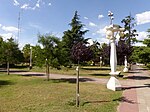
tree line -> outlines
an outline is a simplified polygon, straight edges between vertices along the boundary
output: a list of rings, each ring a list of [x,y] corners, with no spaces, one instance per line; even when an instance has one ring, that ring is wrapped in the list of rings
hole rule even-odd
[[[0,39],[0,63],[5,65],[8,63],[12,64],[21,63],[29,63],[31,51],[32,49],[32,60],[33,64],[40,67],[45,66],[46,62],[49,66],[54,67],[61,70],[61,66],[70,67],[74,64],[80,63],[83,64],[91,64],[91,62],[94,66],[95,64],[100,62],[100,57],[102,57],[103,64],[108,65],[109,63],[110,49],[110,45],[105,43],[101,45],[98,41],[94,41],[92,46],[88,42],[89,38],[84,37],[88,30],[84,30],[83,27],[85,26],[80,20],[80,16],[76,10],[75,13],[69,25],[71,28],[66,31],[65,30],[61,39],[52,34],[38,34],[38,44],[34,46],[29,45],[31,44],[27,44],[22,48],[24,49],[20,50],[17,43],[13,38],[9,39],[5,42],[1,36]],[[117,53],[118,64],[122,65],[123,63],[124,65],[124,56],[128,56],[127,57],[130,63],[134,61],[138,62],[142,62],[144,63],[149,61],[148,59],[143,60],[144,56],[148,55],[150,57],[148,50],[150,50],[150,43],[149,39],[145,39],[143,43],[144,43],[148,46],[146,47],[133,47],[132,44],[139,41],[136,38],[137,34],[135,29],[134,28],[135,25],[134,18],[130,15],[126,17],[121,21],[123,24],[125,29],[124,33],[125,33],[123,37],[119,39],[116,43]],[[140,52],[141,53],[138,52],[142,49],[145,49]]]

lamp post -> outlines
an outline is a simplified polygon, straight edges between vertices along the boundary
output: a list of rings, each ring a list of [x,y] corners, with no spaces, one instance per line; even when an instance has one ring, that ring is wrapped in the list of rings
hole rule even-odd
[[[49,65],[47,57],[45,61],[46,61],[46,73],[47,79],[49,82]]]
[[[102,57],[100,55],[100,67],[102,67]]]
[[[108,15],[110,18],[110,22],[111,20],[110,24],[106,29],[106,36],[108,40],[109,38],[111,46],[110,61],[111,72],[109,73],[111,76],[111,77],[108,82],[107,84],[107,88],[115,91],[118,90],[122,89],[121,88],[121,84],[120,86],[119,80],[117,80],[116,75],[118,75],[121,73],[118,71],[116,71],[117,63],[116,47],[115,43],[116,37],[113,35],[117,35],[119,33],[121,37],[122,35],[123,30],[124,32],[124,28],[122,28],[118,25],[112,23],[113,18],[114,20],[113,14],[110,10]]]
[[[32,68],[32,47],[30,47],[30,59],[29,70],[33,69]]]

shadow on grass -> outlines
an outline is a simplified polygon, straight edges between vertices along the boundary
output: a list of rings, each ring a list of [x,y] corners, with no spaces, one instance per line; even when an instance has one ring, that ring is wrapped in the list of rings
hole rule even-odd
[[[108,74],[90,74],[88,75],[95,76],[111,76]]]
[[[8,80],[0,80],[0,87],[7,85],[13,85],[15,83]]]
[[[87,104],[91,104],[102,103],[110,102],[111,101],[107,101],[103,100],[105,101],[87,101],[82,103],[81,106],[83,106]]]
[[[89,68],[81,68],[84,70],[110,70],[110,68],[98,68],[94,67],[96,68],[92,67],[87,67]]]
[[[87,105],[88,104],[97,104],[111,102],[116,102],[116,101],[120,102],[124,102],[132,104],[137,104],[139,103],[132,100],[130,100],[125,97],[121,97],[116,99],[110,100],[101,100],[89,101],[81,102],[80,105],[83,106]],[[76,100],[70,100],[72,101],[68,101],[67,104],[71,106],[75,106],[76,104]]]
[[[150,79],[150,77],[144,76],[128,76],[123,79],[127,79],[140,80],[146,80]]]
[[[10,70],[10,73],[17,72],[29,72],[26,70]],[[1,67],[0,72],[7,72],[7,69],[2,69]]]
[[[45,74],[39,74],[35,73],[37,74],[24,74],[21,76],[29,76],[27,77],[36,76],[45,76]]]
[[[142,72],[136,71],[130,71],[127,73],[140,73]]]
[[[55,83],[67,82],[68,83],[76,83],[76,78],[63,78],[59,79],[51,79],[52,82]],[[84,82],[95,81],[93,79],[87,78],[79,78],[79,82]]]

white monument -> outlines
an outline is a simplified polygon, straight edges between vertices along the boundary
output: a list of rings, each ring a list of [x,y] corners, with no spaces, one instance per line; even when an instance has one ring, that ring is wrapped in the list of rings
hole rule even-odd
[[[115,76],[120,74],[120,71],[116,71],[117,63],[116,48],[115,42],[116,38],[114,35],[117,35],[115,34],[119,33],[121,37],[123,35],[122,33],[124,30],[124,28],[122,28],[118,25],[112,24],[112,20],[115,19],[111,16],[113,16],[113,13],[109,11],[108,17],[109,16],[110,16],[111,22],[111,23],[106,29],[106,36],[110,41],[111,47],[110,60],[111,72],[109,73],[111,76],[111,77],[108,82],[107,84],[107,88],[113,90],[113,91],[120,90],[121,90],[121,83],[120,85],[119,81]]]
[[[124,60],[125,68],[124,67],[123,72],[125,72],[125,73],[129,71],[128,69],[128,65],[126,55],[125,57],[125,62]]]

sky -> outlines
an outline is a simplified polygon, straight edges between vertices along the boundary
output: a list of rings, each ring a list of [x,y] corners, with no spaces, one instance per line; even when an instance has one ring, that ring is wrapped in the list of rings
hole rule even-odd
[[[150,0],[145,0],[142,1],[138,0],[0,0],[0,35],[6,40],[11,37],[17,40],[21,49],[25,44],[37,45],[38,39],[37,34],[44,34],[49,33],[54,35],[60,38],[63,36],[63,32],[71,28],[69,24],[74,15],[76,10],[80,16],[80,21],[85,25],[83,30],[89,30],[89,32],[83,37],[87,38],[91,38],[92,40],[96,40],[101,43],[105,42],[108,43],[108,39],[106,39],[105,32],[105,28],[110,24],[110,20],[108,16],[108,11],[112,11],[114,14],[114,18],[113,23],[122,26],[121,20],[130,14],[135,18],[136,25],[135,28],[137,31],[138,35],[137,39],[142,40],[147,37],[147,31],[150,27]],[[141,45],[139,42],[137,45]]]

